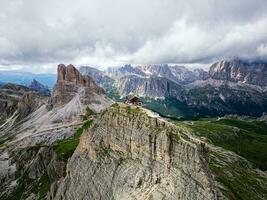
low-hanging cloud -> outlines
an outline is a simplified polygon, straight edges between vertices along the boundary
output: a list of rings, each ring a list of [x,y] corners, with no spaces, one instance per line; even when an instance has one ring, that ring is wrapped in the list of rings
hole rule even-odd
[[[146,63],[209,63],[226,56],[237,56],[248,59],[257,59],[266,60],[267,56],[266,46],[267,42],[267,0],[228,0],[224,1],[214,0],[204,0],[200,1],[194,0],[137,0],[133,1],[127,0],[78,0],[74,1],[68,0],[47,1],[37,0],[1,0],[0,5],[0,69],[29,69],[36,72],[46,71],[54,71],[56,63],[88,64],[102,67],[104,66],[131,63],[137,64]]]

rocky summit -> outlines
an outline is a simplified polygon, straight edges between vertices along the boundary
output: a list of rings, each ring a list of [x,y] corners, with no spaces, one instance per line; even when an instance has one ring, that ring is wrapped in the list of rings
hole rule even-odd
[[[57,82],[53,90],[52,95],[52,105],[55,106],[59,106],[64,105],[64,104],[69,102],[77,93],[83,93],[85,97],[88,96],[93,93],[99,95],[104,94],[104,90],[100,87],[96,85],[95,81],[90,77],[81,75],[79,71],[72,65],[64,66],[66,65],[61,64],[59,66],[58,64],[57,75]],[[86,100],[85,98],[82,100]]]
[[[66,176],[54,186],[54,190],[50,194],[50,199],[64,199],[68,200],[73,199],[136,199],[140,200],[147,199],[159,200],[166,199],[181,199],[185,200],[198,199],[228,199],[232,189],[225,183],[220,183],[216,178],[218,173],[222,173],[224,165],[231,164],[231,162],[241,162],[245,165],[248,164],[235,155],[230,155],[194,137],[184,129],[160,118],[148,110],[133,106],[129,106],[122,104],[113,104],[112,107],[106,110],[99,115],[91,129],[85,131],[81,137],[79,145],[73,155],[68,162]],[[258,184],[264,184],[260,188],[264,190],[267,178],[264,174],[259,173],[251,167],[247,166],[247,172],[260,178],[253,183]],[[253,188],[254,184],[244,182],[241,187]],[[215,163],[219,170],[215,171],[211,164]],[[255,195],[252,191],[255,199],[261,199],[261,195]],[[226,172],[231,176],[231,172]]]
[[[96,121],[92,129],[84,133],[81,138],[80,143],[70,161],[68,165],[67,175],[58,186],[58,190],[55,194],[55,199],[144,199],[216,199],[221,195],[213,179],[210,171],[208,167],[208,156],[205,144],[198,141],[191,140],[187,137],[174,126],[164,120],[153,117],[145,110],[135,107],[129,107],[121,105],[114,105],[113,107],[105,111]]]

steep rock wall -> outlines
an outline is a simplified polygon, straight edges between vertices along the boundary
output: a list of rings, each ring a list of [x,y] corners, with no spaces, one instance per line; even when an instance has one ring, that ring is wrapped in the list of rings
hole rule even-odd
[[[69,161],[67,168],[67,175],[63,181],[59,184],[59,188],[55,195],[50,195],[52,199],[155,199],[218,199],[221,194],[216,188],[216,184],[209,173],[207,150],[204,143],[190,139],[185,135],[180,133],[178,129],[173,125],[159,119],[148,116],[145,110],[139,108],[126,106],[114,106],[104,112],[98,119],[91,130],[83,134],[80,140],[80,143],[72,157]]]
[[[58,64],[57,75],[57,82],[53,90],[51,102],[53,106],[61,106],[71,101],[75,96],[78,93],[82,90],[84,93],[84,95],[88,97],[93,96],[93,94],[104,94],[104,90],[96,84],[94,80],[90,77],[81,75],[79,71],[72,65],[64,66],[66,65],[61,64],[59,66]]]

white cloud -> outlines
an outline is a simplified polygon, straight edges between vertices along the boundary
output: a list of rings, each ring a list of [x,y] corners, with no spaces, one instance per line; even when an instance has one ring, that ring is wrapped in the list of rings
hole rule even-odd
[[[240,57],[253,59],[254,58],[264,58],[264,54],[259,54],[262,49],[258,49],[258,45],[267,41],[267,17],[251,23],[238,25],[219,31],[210,29],[210,30],[203,29],[200,25],[193,25],[191,26],[180,20],[175,23],[169,31],[161,38],[157,38],[147,41],[143,47],[133,55],[132,60],[135,61],[149,63],[154,62],[158,63],[163,62],[175,62],[182,63],[187,62],[212,61],[227,56],[236,55]]]
[[[257,49],[257,53],[261,56],[267,57],[267,43],[263,44],[261,44]]]
[[[209,0],[198,1],[194,0],[137,0],[133,1],[127,0],[78,0],[74,1],[68,0],[45,0],[0,0],[0,58],[1,70],[8,66],[19,66],[23,69],[29,69],[33,71],[48,70],[55,71],[54,67],[43,67],[47,66],[55,66],[59,63],[87,64],[101,66],[116,65],[126,63],[206,63],[225,56],[232,55],[247,58],[266,59],[267,29],[267,0],[227,0],[223,1]]]

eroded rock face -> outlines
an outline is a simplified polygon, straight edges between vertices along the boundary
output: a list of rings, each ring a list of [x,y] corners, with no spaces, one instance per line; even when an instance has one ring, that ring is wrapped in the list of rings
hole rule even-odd
[[[97,86],[93,80],[89,77],[83,76],[72,66],[64,67],[66,66],[59,66],[58,82],[54,89],[53,95],[50,100],[55,103],[52,108],[46,101],[48,96],[44,96],[26,87],[21,87],[14,85],[8,85],[1,90],[0,100],[3,100],[3,107],[7,112],[5,118],[9,117],[0,128],[0,142],[1,146],[0,151],[0,199],[45,199],[51,184],[53,185],[50,193],[48,197],[53,196],[57,188],[57,181],[66,175],[66,159],[73,154],[66,145],[66,149],[62,147],[59,141],[65,140],[63,144],[68,144],[74,149],[73,141],[69,140],[76,132],[78,127],[82,126],[81,117],[87,107],[97,112],[109,106],[111,102],[103,93],[103,89]],[[58,152],[57,148],[68,151],[64,157]],[[6,108],[12,108],[14,115],[10,116],[11,111]],[[12,104],[8,105],[9,101],[14,102],[14,110]],[[41,98],[37,98],[39,94]],[[59,107],[55,106],[63,105]]]
[[[86,95],[90,95],[90,93],[101,94],[105,93],[104,92],[104,91],[101,87],[97,86],[93,79],[90,77],[81,75],[77,69],[72,65],[68,65],[67,68],[64,64],[60,64],[57,69],[58,73],[57,82],[53,90],[52,97],[52,105],[55,106],[61,106],[69,102],[77,93],[81,91],[85,91]]]
[[[238,59],[234,59],[232,60],[226,60],[218,62],[214,64],[210,67],[209,74],[211,78],[215,79],[233,81],[235,82],[240,81],[245,83],[263,86],[267,86],[267,64],[265,63],[250,63],[242,61]]]
[[[126,96],[127,95],[132,94],[140,96],[146,96],[154,98],[164,98],[170,96],[178,96],[181,92],[182,94],[183,90],[182,87],[178,84],[166,78],[162,77],[158,77],[144,78],[136,76],[133,76],[129,77],[123,77],[118,80],[115,84],[115,86],[120,93],[121,94]]]
[[[30,198],[33,194],[35,199],[46,199],[46,192],[40,191],[45,188],[44,184],[50,185],[52,181],[56,181],[61,178],[65,176],[66,168],[66,162],[62,160],[57,159],[57,155],[55,151],[51,147],[47,146],[42,147],[38,146],[29,147],[22,149],[17,149],[14,151],[11,150],[7,155],[6,162],[10,162],[11,166],[9,166],[9,169],[1,169],[0,172],[1,187],[0,190],[0,199],[32,199]],[[38,186],[38,195],[35,193],[34,195],[33,187]],[[3,171],[6,170],[9,175],[3,177]],[[11,188],[15,186],[14,190],[13,192]],[[11,194],[9,190],[11,190]],[[7,158],[10,157],[10,159]]]
[[[45,99],[46,100],[41,94],[33,92],[29,92],[24,94],[18,103],[18,111],[17,111],[19,115],[18,120],[20,120],[27,116],[34,111],[40,107],[40,106],[45,104],[46,103]]]
[[[101,115],[91,130],[82,135],[80,143],[68,164],[67,169],[67,175],[64,180],[60,185],[54,199],[141,199],[171,199],[217,199],[220,192],[216,190],[215,184],[209,171],[208,164],[207,149],[203,143],[191,140],[187,137],[179,132],[175,126],[155,118],[150,117],[140,109],[132,110],[125,107],[114,107],[109,109]]]
[[[38,93],[27,87],[10,83],[0,87],[0,123],[5,121],[8,118],[12,116],[15,112],[19,115],[17,120],[23,119],[25,117],[33,111],[37,109],[38,107],[46,102],[47,98],[42,95],[43,94]]]

